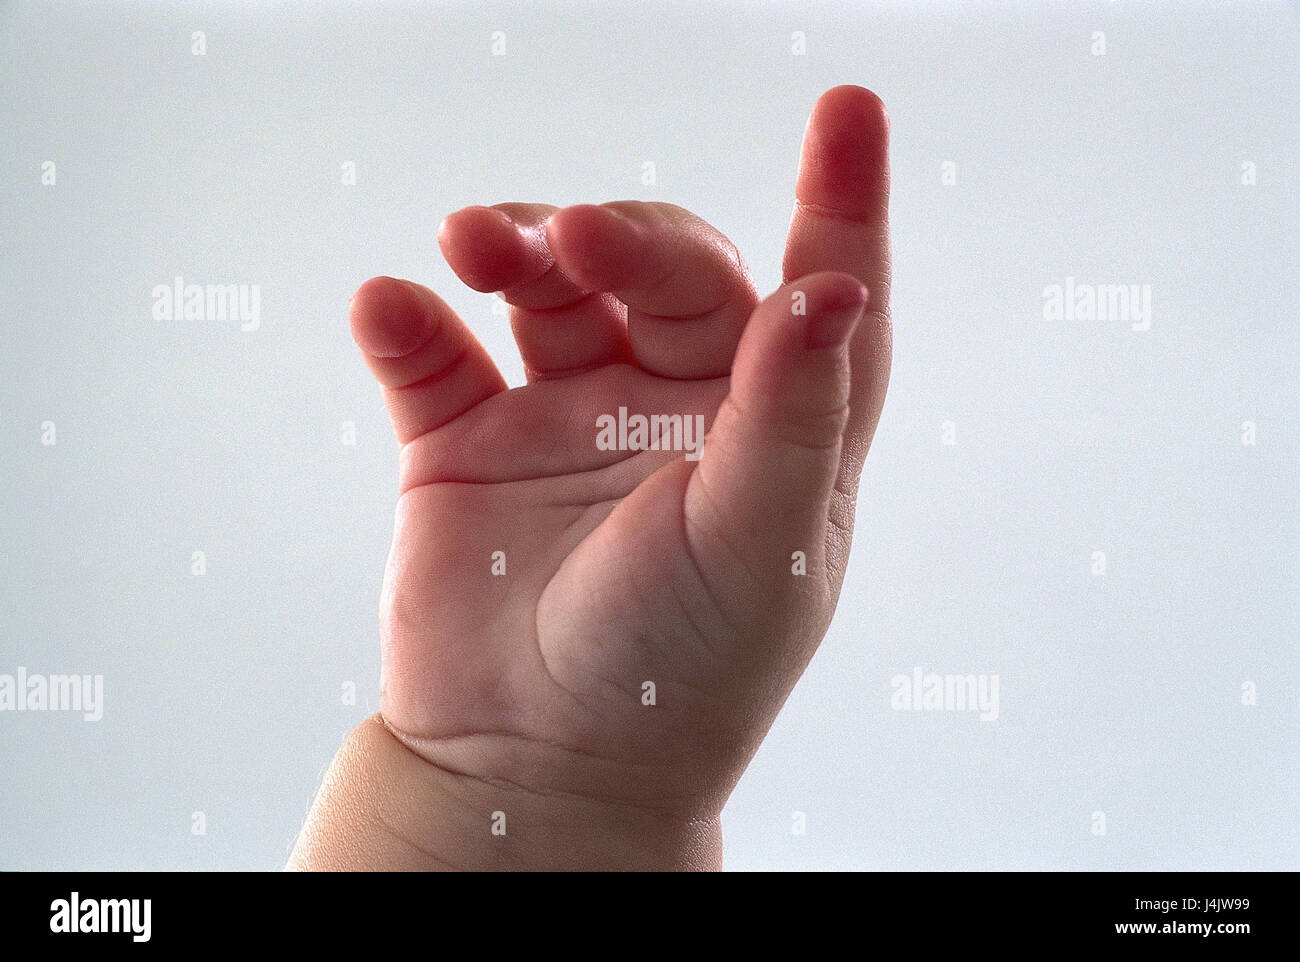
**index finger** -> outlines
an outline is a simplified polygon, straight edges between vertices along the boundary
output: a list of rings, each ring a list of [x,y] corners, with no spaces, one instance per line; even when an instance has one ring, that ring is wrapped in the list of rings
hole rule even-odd
[[[877,422],[888,382],[892,337],[889,315],[890,286],[888,120],[882,101],[872,92],[859,86],[845,85],[830,89],[817,100],[805,131],[796,186],[796,201],[783,262],[785,282],[819,271],[834,270],[852,274],[868,288],[869,300],[851,346],[852,383],[849,424],[845,439],[846,472],[859,469]]]

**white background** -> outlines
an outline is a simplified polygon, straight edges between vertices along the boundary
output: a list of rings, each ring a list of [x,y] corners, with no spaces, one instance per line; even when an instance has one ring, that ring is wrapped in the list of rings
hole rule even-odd
[[[662,199],[693,209],[736,240],[764,293],[776,286],[800,137],[815,96],[838,82],[871,86],[890,106],[893,130],[896,343],[893,382],[862,489],[853,561],[833,629],[724,813],[728,868],[1297,868],[1298,804],[1297,219],[1297,16],[1292,4],[1117,3],[967,5],[127,5],[3,4],[0,22],[0,672],[103,673],[104,720],[55,713],[0,713],[0,869],[280,867],[325,767],[346,731],[377,704],[377,600],[393,515],[396,449],[376,390],[347,334],[346,303],[359,282],[381,272],[428,282],[462,312],[515,384],[522,373],[505,321],[451,276],[434,243],[439,218],[466,204]],[[1000,675],[1000,717],[891,711],[889,678],[913,670]],[[187,282],[261,285],[262,325],[153,321],[151,290],[180,274]],[[1066,281],[1152,285],[1153,324],[1043,320],[1043,288]],[[44,161],[57,162],[57,185],[40,185]],[[191,575],[192,551],[206,553],[207,575]],[[342,422],[356,423],[357,445],[340,444]],[[207,55],[190,53],[194,30],[205,31]],[[493,31],[506,33],[506,55],[490,54]],[[40,444],[44,421],[56,423],[57,445]],[[356,163],[358,184],[339,183],[345,161]],[[1242,422],[1256,423],[1257,444],[1242,445]],[[204,812],[208,834],[192,835],[192,812]]]

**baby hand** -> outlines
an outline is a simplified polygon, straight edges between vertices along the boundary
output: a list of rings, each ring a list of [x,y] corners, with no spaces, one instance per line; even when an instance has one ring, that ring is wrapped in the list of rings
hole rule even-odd
[[[380,716],[363,724],[340,752],[295,850],[294,867],[716,867],[720,851],[719,812],[830,623],[847,564],[858,477],[883,403],[890,365],[887,120],[875,95],[846,85],[821,96],[805,135],[780,289],[761,302],[735,245],[694,215],[668,204],[624,202],[563,208],[521,203],[468,208],[445,218],[438,241],[456,275],[475,290],[502,292],[528,376],[528,385],[511,390],[465,324],[430,289],[382,276],[363,284],[351,304],[352,333],[383,390],[402,451],[396,525],[381,604],[383,666]]]

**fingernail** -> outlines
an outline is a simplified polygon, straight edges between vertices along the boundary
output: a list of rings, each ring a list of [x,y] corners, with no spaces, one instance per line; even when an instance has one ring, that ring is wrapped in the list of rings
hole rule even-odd
[[[867,297],[867,291],[864,287],[860,289],[859,299],[846,304],[841,304],[822,311],[810,320],[807,336],[807,346],[814,349],[821,348],[837,347],[848,341],[861,317]]]

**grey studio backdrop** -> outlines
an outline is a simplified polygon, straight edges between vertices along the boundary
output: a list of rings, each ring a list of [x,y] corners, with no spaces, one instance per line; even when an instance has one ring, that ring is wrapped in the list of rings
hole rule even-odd
[[[723,814],[730,869],[1281,869],[1298,867],[1297,569],[1297,18],[1294,4],[1116,3],[1072,4],[379,5],[7,3],[0,7],[0,325],[0,671],[102,674],[102,719],[67,711],[0,711],[0,869],[273,869],[282,865],[324,769],[346,732],[378,705],[377,601],[394,509],[396,449],[378,394],[347,333],[348,298],[372,274],[407,276],[432,285],[467,319],[515,385],[523,376],[504,317],[454,279],[435,246],[440,217],[470,203],[660,199],[695,210],[737,241],[764,293],[776,286],[800,137],[815,96],[838,82],[872,86],[891,108],[896,340],[893,382],[862,487],[853,561],[832,630]],[[155,319],[155,286],[188,283],[257,286],[258,323]],[[898,710],[900,680],[916,671],[998,678],[997,719],[969,711]],[[1085,285],[1131,289],[1132,303],[1074,309]]]

